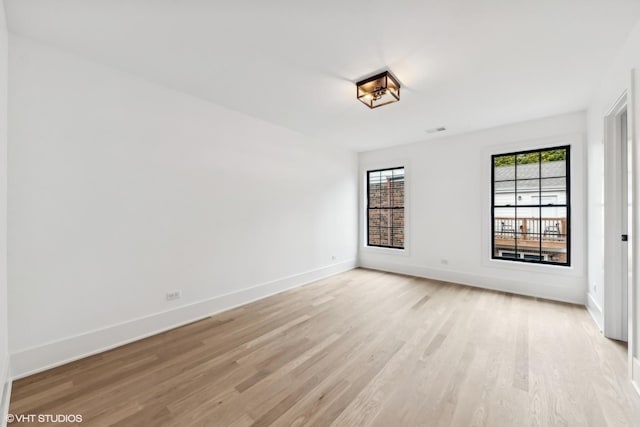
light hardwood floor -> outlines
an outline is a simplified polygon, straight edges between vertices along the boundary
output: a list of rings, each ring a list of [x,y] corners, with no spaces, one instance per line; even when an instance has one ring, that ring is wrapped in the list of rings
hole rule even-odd
[[[20,380],[14,384],[10,412],[14,414],[82,414],[85,426],[302,426],[510,426],[640,426],[640,401],[626,377],[626,348],[602,337],[584,307],[495,292],[430,280],[358,269],[289,291],[132,344]]]

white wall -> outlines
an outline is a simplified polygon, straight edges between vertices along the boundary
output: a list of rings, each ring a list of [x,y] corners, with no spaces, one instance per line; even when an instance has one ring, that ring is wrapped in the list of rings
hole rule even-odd
[[[296,133],[18,37],[10,36],[10,62],[9,205],[9,260],[10,338],[13,372],[18,376],[232,306],[354,266],[357,248],[357,154],[314,145]],[[180,301],[166,302],[165,292],[180,289],[184,295]]]
[[[359,258],[361,265],[381,269],[559,300],[584,303],[586,291],[586,227],[585,162],[584,147],[585,113],[575,113],[456,136],[360,154],[360,231]],[[572,267],[524,264],[490,259],[490,224],[491,154],[571,143],[572,205]],[[407,206],[407,249],[403,252],[365,247],[365,188],[363,180],[367,169],[402,165],[406,166]]]
[[[7,215],[7,93],[8,71],[7,67],[8,53],[8,37],[5,18],[4,3],[0,0],[0,417],[2,417],[3,388],[8,375],[9,360],[8,345],[7,289],[7,239],[6,235]]]
[[[640,109],[638,105],[640,98],[640,22],[638,22],[607,71],[595,92],[588,111],[588,156],[589,178],[589,263],[589,309],[602,328],[603,322],[602,310],[605,300],[604,249],[605,245],[604,224],[604,178],[605,174],[604,163],[605,156],[604,133],[604,117],[623,93],[630,89],[628,96],[630,102],[635,104],[635,110],[629,118],[630,124],[635,130],[635,143],[637,148],[640,126]],[[638,238],[631,235],[636,248],[636,280],[638,279],[637,268],[640,264],[640,253],[637,249]],[[636,343],[640,343],[640,323],[636,320]],[[640,150],[635,149],[636,171],[640,163]],[[639,223],[637,204],[636,206],[634,227],[637,231]],[[636,173],[635,189],[637,195],[640,174]],[[640,292],[636,292],[637,299],[636,306],[640,307]],[[633,77],[635,89],[629,88]],[[636,345],[636,358],[640,355]]]

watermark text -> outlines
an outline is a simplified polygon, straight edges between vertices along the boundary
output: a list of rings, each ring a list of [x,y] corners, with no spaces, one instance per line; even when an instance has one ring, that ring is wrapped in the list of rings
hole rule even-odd
[[[83,416],[80,414],[7,414],[7,424],[18,423],[83,423]]]

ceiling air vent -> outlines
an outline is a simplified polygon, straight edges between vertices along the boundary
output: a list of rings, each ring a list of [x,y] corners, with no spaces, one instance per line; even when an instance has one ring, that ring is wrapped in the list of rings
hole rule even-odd
[[[440,127],[428,129],[425,131],[427,134],[431,134],[441,132],[446,131],[446,127],[442,126]]]

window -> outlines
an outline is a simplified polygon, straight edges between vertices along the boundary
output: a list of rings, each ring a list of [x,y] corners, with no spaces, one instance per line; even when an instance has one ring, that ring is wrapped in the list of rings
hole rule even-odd
[[[400,249],[404,249],[404,237],[405,215],[404,209],[405,175],[403,166],[389,169],[367,171],[367,246],[373,246]]]
[[[551,148],[496,155],[492,155],[492,258],[520,262],[561,265],[570,266],[570,229],[570,146],[562,146]]]

